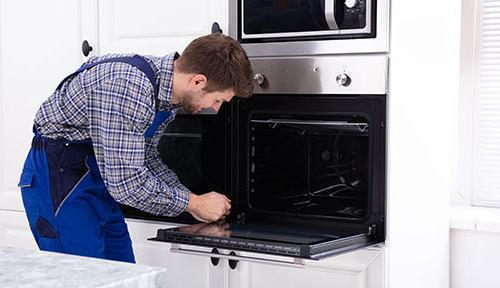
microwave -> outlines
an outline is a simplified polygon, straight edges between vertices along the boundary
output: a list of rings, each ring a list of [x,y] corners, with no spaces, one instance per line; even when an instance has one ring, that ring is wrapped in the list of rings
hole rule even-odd
[[[361,53],[384,53],[389,51],[388,30],[389,0],[238,0],[229,2],[229,35],[238,40],[246,51],[249,57],[272,56],[286,56]]]

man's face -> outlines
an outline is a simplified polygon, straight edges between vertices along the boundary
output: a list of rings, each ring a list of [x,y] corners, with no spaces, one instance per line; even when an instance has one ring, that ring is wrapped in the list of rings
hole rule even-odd
[[[186,91],[182,98],[181,103],[182,107],[190,114],[195,114],[199,112],[204,109],[210,108],[216,112],[219,110],[223,102],[229,102],[234,96],[234,92],[231,90],[224,91],[206,92],[202,90],[196,91]]]

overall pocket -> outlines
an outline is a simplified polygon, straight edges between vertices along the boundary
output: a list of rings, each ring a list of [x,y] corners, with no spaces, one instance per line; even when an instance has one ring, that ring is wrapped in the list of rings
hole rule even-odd
[[[18,186],[20,188],[24,207],[28,220],[30,228],[35,237],[35,239],[38,234],[36,227],[37,220],[39,219],[40,215],[38,199],[36,194],[36,190],[33,186],[34,182],[34,172],[31,170],[23,169]]]
[[[45,218],[41,216],[40,205],[44,205],[39,203],[39,195],[36,194],[41,192],[35,186],[35,179],[36,175],[32,170],[24,169],[21,175],[20,181],[17,186],[21,189],[22,198],[29,224],[31,230],[38,244],[40,245],[38,237],[52,238],[53,239],[57,238],[57,234],[51,224]]]

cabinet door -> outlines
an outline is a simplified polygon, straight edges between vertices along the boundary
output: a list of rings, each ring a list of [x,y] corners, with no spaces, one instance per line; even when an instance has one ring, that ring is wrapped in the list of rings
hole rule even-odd
[[[24,212],[12,211],[6,211],[0,210],[0,246],[7,246],[25,249],[36,250],[38,249],[37,245],[31,232],[29,226],[27,218]]]
[[[212,265],[209,257],[174,253],[170,251],[171,245],[170,243],[150,241],[146,239],[156,236],[157,229],[173,227],[175,225],[163,224],[131,219],[126,220],[132,240],[135,257],[138,264],[166,267],[168,272],[166,287],[201,288],[221,288],[226,287],[224,283],[225,278],[224,274],[227,270],[221,260],[218,266]],[[195,250],[208,252],[212,249],[196,247]],[[183,247],[189,248],[189,246],[183,245]]]
[[[235,269],[230,269],[228,275],[229,287],[249,288],[264,287],[286,288],[291,287],[324,288],[338,287],[349,288],[380,288],[384,287],[385,256],[382,248],[368,248],[318,261],[306,260],[304,265],[295,267],[285,266],[278,264],[268,264],[239,261]],[[266,258],[278,260],[284,260],[279,257],[266,256]],[[249,253],[236,253],[245,256],[253,256]]]
[[[118,53],[133,53],[159,55],[164,55],[174,51],[181,52],[188,43],[196,37],[211,33],[212,22],[218,22],[223,30],[227,33],[227,1],[213,0],[184,0],[180,1],[146,0],[141,1],[133,0],[100,0],[98,4],[99,42],[99,54]]]
[[[30,147],[33,121],[36,112],[41,103],[48,98],[65,75],[70,73],[79,66],[81,60],[80,37],[80,8],[78,0],[56,0],[48,1],[26,0],[0,1],[0,153],[0,209],[16,210],[21,211],[23,207],[19,190],[17,186],[23,163]]]

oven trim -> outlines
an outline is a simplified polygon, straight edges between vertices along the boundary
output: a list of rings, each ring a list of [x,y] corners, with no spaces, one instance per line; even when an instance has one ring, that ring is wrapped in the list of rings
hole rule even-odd
[[[243,113],[239,107],[241,100],[233,102],[234,109],[233,120],[233,139],[237,139],[238,142],[232,145],[237,151],[232,151],[234,164],[233,187],[237,201],[238,205],[235,210],[237,218],[245,220],[245,218],[259,219],[267,221],[270,219],[277,222],[283,221],[288,222],[292,219],[297,223],[314,223],[320,226],[341,228],[344,229],[358,229],[367,230],[374,229],[373,236],[377,242],[382,242],[385,238],[386,192],[386,145],[387,141],[386,136],[386,95],[359,95],[355,96],[349,95],[321,95],[320,98],[325,99],[332,97],[344,99],[354,99],[359,98],[376,100],[380,109],[375,115],[363,113],[369,119],[372,129],[376,129],[377,134],[376,139],[370,139],[370,161],[373,166],[369,173],[370,184],[368,193],[369,193],[367,201],[368,209],[366,217],[362,219],[357,219],[353,221],[337,217],[301,217],[304,215],[292,215],[284,213],[253,211],[248,207],[249,201],[247,193],[248,189],[248,180],[242,180],[248,178],[243,166],[248,164],[247,153],[243,154],[243,147],[241,129],[239,121],[247,121],[248,112]],[[320,115],[333,115],[334,112],[319,109],[314,111]],[[271,97],[278,98],[271,95],[256,95],[255,98]],[[296,95],[290,95],[288,98],[301,97]],[[301,111],[302,114],[313,111],[311,110]],[[245,193],[240,190],[247,189]],[[361,110],[356,112],[361,114]],[[287,110],[279,110],[282,112]]]

